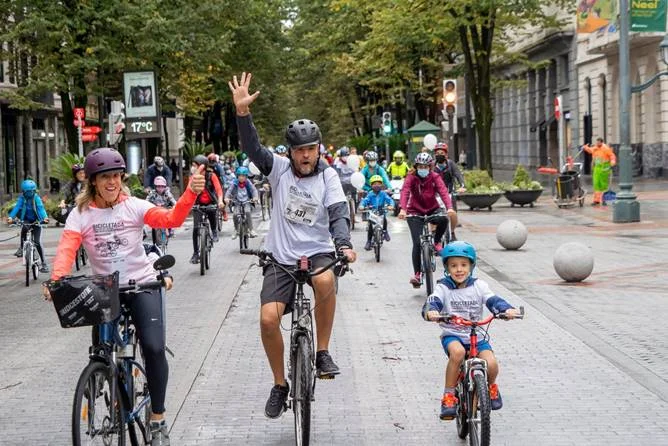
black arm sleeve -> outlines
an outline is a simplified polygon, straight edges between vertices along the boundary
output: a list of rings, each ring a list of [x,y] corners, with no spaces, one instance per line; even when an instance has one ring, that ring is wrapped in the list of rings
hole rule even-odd
[[[263,148],[259,142],[259,138],[255,127],[252,120],[252,116],[250,114],[246,116],[237,116],[236,119],[241,141],[241,148],[248,156],[251,161],[255,164],[262,174],[267,175],[271,172],[273,165],[273,154],[267,149]]]
[[[341,248],[354,248],[350,240],[350,217],[348,203],[346,202],[337,202],[328,207],[329,221],[329,227],[330,233],[334,241],[337,252],[337,254]]]

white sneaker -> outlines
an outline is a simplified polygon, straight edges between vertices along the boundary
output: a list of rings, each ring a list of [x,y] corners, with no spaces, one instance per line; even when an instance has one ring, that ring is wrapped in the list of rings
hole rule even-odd
[[[238,232],[234,231],[236,232],[233,232],[232,236],[232,240],[234,240],[238,238]]]
[[[252,230],[249,232],[249,236],[252,238],[254,238],[258,236],[258,234],[253,230]]]

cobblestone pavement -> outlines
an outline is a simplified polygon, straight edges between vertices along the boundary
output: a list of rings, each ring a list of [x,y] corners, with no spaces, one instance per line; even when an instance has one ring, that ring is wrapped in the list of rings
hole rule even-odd
[[[522,445],[644,445],[668,444],[666,377],[666,328],[661,322],[667,314],[665,260],[667,221],[661,217],[663,194],[647,191],[643,208],[657,205],[639,225],[611,225],[601,209],[558,210],[545,198],[534,208],[511,208],[502,201],[490,212],[461,211],[463,225],[457,235],[476,244],[481,256],[480,276],[488,280],[493,291],[527,310],[525,321],[493,322],[489,333],[501,366],[499,381],[505,408],[492,414],[493,444]],[[464,444],[456,435],[454,422],[440,422],[437,417],[443,382],[444,356],[438,340],[439,327],[421,320],[419,313],[425,294],[410,287],[409,237],[405,223],[391,219],[392,241],[384,245],[380,264],[373,262],[371,253],[362,251],[352,274],[341,279],[331,351],[343,373],[334,380],[317,382],[313,424],[313,444],[393,445]],[[239,255],[228,236],[215,247],[212,274],[204,277],[188,261],[191,249],[189,228],[179,230],[169,249],[180,261],[174,269],[176,284],[169,296],[169,344],[177,356],[171,360],[167,407],[173,445],[288,445],[294,442],[292,413],[274,421],[264,418],[263,408],[271,386],[271,376],[259,338],[258,311],[261,273],[251,258]],[[87,330],[61,330],[51,306],[35,298],[37,287],[26,288],[10,272],[18,265],[8,257],[16,245],[0,244],[0,255],[8,262],[0,265],[1,304],[0,332],[0,445],[68,444],[71,398],[77,375],[86,363]],[[578,240],[591,246],[596,258],[594,273],[583,285],[562,285],[552,266],[552,254],[562,242]],[[518,218],[531,229],[526,246],[517,252],[502,251],[495,239],[495,227],[507,218]],[[46,245],[52,253],[59,230],[49,228]],[[365,231],[357,229],[353,235],[357,247],[363,246]],[[289,316],[282,323],[289,329]]]

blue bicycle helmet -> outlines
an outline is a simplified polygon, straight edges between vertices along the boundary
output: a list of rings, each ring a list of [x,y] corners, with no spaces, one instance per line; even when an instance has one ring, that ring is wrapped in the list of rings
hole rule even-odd
[[[243,175],[248,177],[250,173],[249,169],[247,167],[241,166],[237,168],[235,172],[236,176]]]
[[[286,154],[288,151],[287,147],[283,145],[279,145],[275,147],[274,152],[277,154]]]
[[[35,182],[33,180],[27,179],[21,183],[21,190],[22,192],[35,191],[37,190],[37,186]]]
[[[441,251],[440,254],[442,258],[444,266],[446,267],[447,259],[451,257],[465,257],[469,259],[472,263],[472,270],[475,265],[477,258],[477,254],[475,248],[470,243],[462,241],[453,241],[445,246]]]
[[[346,146],[344,146],[339,149],[339,156],[341,157],[345,157],[350,155],[350,151],[348,147]]]

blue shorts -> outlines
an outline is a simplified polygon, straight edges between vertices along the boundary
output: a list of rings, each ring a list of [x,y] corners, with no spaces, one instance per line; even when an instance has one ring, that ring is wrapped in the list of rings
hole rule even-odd
[[[447,357],[448,353],[448,345],[452,342],[458,342],[462,344],[468,354],[470,348],[470,344],[464,344],[459,337],[455,336],[446,336],[440,339],[445,352]],[[483,351],[488,350],[492,351],[493,350],[491,346],[487,340],[482,340],[477,343],[478,353]]]

